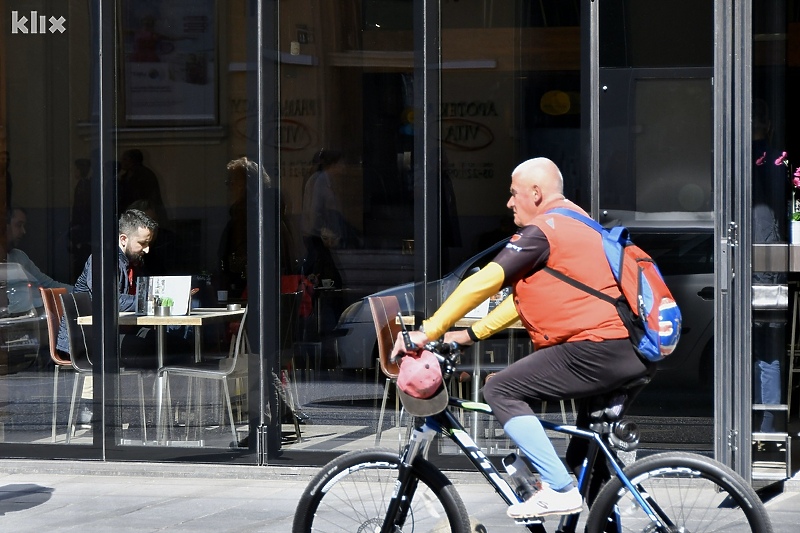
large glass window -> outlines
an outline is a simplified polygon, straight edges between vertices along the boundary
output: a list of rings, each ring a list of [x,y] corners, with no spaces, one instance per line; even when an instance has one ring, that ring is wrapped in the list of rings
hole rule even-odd
[[[91,241],[90,184],[98,171],[97,140],[89,123],[96,117],[92,90],[93,56],[90,43],[97,35],[97,27],[88,3],[49,3],[42,7],[23,2],[0,1],[0,172],[4,202],[0,203],[6,222],[0,241],[3,259],[0,280],[0,441],[8,445],[65,443],[70,426],[74,444],[92,444],[94,435],[83,411],[91,409],[93,394],[91,368],[85,373],[55,348],[60,320],[45,310],[45,303],[60,304],[60,294],[42,296],[41,290],[70,293],[78,271],[76,258],[88,252]],[[75,415],[72,425],[68,417],[71,408]]]
[[[271,186],[273,178],[261,172],[248,144],[254,97],[248,93],[247,28],[253,14],[241,4],[210,0],[173,2],[120,0],[115,3],[47,3],[47,10],[12,2],[0,2],[0,81],[0,149],[6,219],[0,312],[1,346],[2,440],[6,443],[51,443],[96,449],[101,441],[109,448],[147,446],[218,448],[247,452],[249,431],[248,364],[254,356],[243,334],[247,304],[248,233],[260,229],[247,221],[247,187]],[[95,323],[104,291],[114,292],[104,316],[110,321],[118,309],[119,332],[107,345],[111,350],[98,350],[102,324]],[[66,289],[62,321],[57,314],[62,295],[42,298],[40,289]],[[98,220],[114,221],[98,227]]]

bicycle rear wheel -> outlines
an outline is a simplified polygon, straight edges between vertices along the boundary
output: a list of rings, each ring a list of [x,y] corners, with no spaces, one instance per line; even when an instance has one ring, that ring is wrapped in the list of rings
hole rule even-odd
[[[297,507],[293,523],[293,533],[327,532],[372,533],[380,530],[386,516],[388,505],[395,488],[400,462],[398,455],[379,449],[352,451],[331,461],[314,477],[302,495]],[[412,477],[417,483],[404,524],[397,528],[397,532],[436,532],[469,533],[469,520],[465,506],[450,481],[434,466],[426,460],[418,458],[414,464]]]
[[[750,486],[732,470],[714,460],[696,454],[669,452],[641,459],[623,470],[626,475],[668,524],[667,529],[658,529],[618,478],[612,478],[601,490],[589,513],[586,530],[593,532],[610,530],[624,532],[714,532],[718,531],[771,533],[772,528],[763,504]],[[618,529],[608,527],[613,521],[618,521]]]

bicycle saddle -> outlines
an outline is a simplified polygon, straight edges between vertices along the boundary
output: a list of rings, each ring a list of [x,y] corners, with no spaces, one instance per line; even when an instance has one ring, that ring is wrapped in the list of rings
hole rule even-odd
[[[651,380],[651,376],[646,375],[634,379],[625,383],[621,386],[613,391],[592,398],[589,408],[590,418],[592,422],[613,422],[619,419],[626,410],[632,401],[638,394]]]

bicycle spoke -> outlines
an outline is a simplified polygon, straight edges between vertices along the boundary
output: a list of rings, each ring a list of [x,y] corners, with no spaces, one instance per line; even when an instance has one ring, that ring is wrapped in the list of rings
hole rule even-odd
[[[708,458],[689,454],[674,453],[653,456],[633,465],[626,470],[633,484],[659,517],[663,527],[659,528],[657,523],[642,507],[634,496],[616,480],[612,480],[599,496],[593,507],[590,521],[593,527],[599,528],[607,522],[618,522],[620,532],[690,532],[695,533],[768,531],[769,523],[762,505],[750,487],[730,470]]]

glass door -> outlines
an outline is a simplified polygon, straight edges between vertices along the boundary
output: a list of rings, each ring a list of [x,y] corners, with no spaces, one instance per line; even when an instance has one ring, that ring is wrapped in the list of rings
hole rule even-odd
[[[633,240],[655,258],[683,313],[683,333],[677,350],[660,364],[656,376],[638,398],[630,414],[642,417],[642,444],[657,449],[687,449],[712,454],[714,429],[714,334],[715,296],[714,167],[713,2],[670,2],[611,0],[598,5],[599,116],[598,169],[598,220],[603,224],[622,224],[630,229]]]

